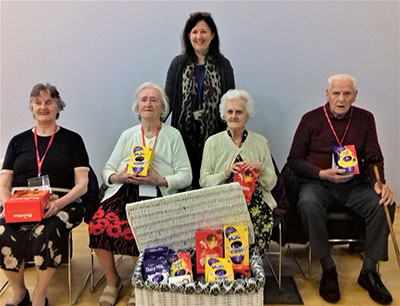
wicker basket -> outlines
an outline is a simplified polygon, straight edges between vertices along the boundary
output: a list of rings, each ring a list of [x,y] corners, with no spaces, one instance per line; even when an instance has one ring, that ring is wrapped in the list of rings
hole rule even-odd
[[[138,247],[141,252],[132,279],[132,283],[135,287],[136,301],[137,306],[170,305],[263,305],[263,289],[265,282],[265,275],[261,258],[258,254],[253,254],[250,259],[250,266],[253,273],[253,277],[232,282],[214,283],[195,282],[177,285],[173,284],[159,284],[144,280],[142,274],[143,250],[148,247],[160,245],[167,245],[173,249],[195,248],[195,231],[203,229],[221,229],[225,224],[247,225],[249,229],[249,242],[254,243],[254,232],[241,186],[237,182],[204,189],[186,192],[164,197],[128,204],[126,208],[128,219],[136,240]]]

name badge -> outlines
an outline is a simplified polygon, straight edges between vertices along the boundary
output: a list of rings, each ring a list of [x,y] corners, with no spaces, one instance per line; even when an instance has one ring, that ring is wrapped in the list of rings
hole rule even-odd
[[[156,186],[150,185],[139,185],[139,196],[142,197],[157,197],[157,191]]]
[[[51,190],[49,176],[47,175],[42,175],[44,176],[35,177],[27,179],[28,186],[30,190],[49,190],[51,194]]]

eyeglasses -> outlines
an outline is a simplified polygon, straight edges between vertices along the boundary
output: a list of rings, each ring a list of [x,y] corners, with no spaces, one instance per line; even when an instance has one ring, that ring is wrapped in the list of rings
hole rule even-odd
[[[190,18],[200,16],[203,17],[211,17],[211,13],[207,12],[193,12],[195,13],[190,13],[190,17],[192,17]]]

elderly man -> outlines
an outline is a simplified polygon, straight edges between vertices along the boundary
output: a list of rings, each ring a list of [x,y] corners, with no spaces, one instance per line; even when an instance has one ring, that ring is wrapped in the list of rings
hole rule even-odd
[[[357,81],[353,76],[341,74],[331,76],[328,80],[328,87],[326,94],[327,103],[305,114],[302,118],[296,131],[288,158],[288,164],[298,177],[300,185],[299,199],[297,205],[302,222],[311,244],[313,255],[320,258],[323,271],[319,290],[320,294],[326,301],[334,303],[340,299],[338,280],[335,264],[331,255],[326,224],[327,208],[334,206],[344,206],[349,208],[366,219],[366,249],[364,262],[357,282],[369,292],[370,297],[375,301],[381,304],[389,304],[393,301],[391,294],[384,286],[376,269],[378,261],[384,261],[388,260],[387,248],[389,231],[384,211],[383,205],[388,206],[392,219],[394,215],[394,195],[390,188],[385,184],[384,175],[383,158],[378,141],[374,118],[370,112],[352,105],[355,101],[357,94]],[[358,158],[359,174],[349,173],[344,169],[339,169],[333,166],[332,157],[334,147],[354,144]],[[378,167],[383,184],[382,190],[378,185],[372,168],[375,163]]]

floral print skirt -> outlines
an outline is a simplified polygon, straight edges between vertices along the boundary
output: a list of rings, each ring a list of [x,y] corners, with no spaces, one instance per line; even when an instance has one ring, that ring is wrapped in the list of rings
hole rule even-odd
[[[254,247],[259,250],[260,254],[264,254],[268,249],[270,242],[273,228],[274,220],[272,209],[270,207],[264,200],[260,184],[257,179],[253,194],[249,203],[248,204],[248,209],[253,226],[255,238],[255,244],[251,246],[253,250]],[[239,154],[233,163],[242,162],[243,160]],[[230,184],[233,180],[233,175],[227,180]]]
[[[255,247],[259,249],[260,254],[264,254],[268,249],[271,238],[273,227],[274,220],[272,211],[268,204],[263,200],[261,189],[258,185],[258,182],[256,182],[256,186],[252,197],[248,206],[249,211],[251,220],[253,225],[255,237]]]
[[[128,255],[133,256],[138,256],[139,252],[132,232],[128,222],[125,208],[127,203],[135,202],[144,199],[144,198],[139,197],[139,189],[137,185],[129,184],[123,184],[116,194],[102,202],[99,208],[93,217],[89,224],[89,234],[90,242],[89,246],[92,248],[102,249],[110,251],[116,254]]]
[[[67,258],[68,242],[68,235],[71,230],[82,222],[84,211],[83,204],[74,202],[66,206],[55,215],[39,222],[19,223],[6,223],[4,217],[0,217],[0,268],[15,272],[19,271],[23,261],[25,262],[34,261],[36,267],[42,270],[49,268],[54,268],[58,266],[63,258]]]

